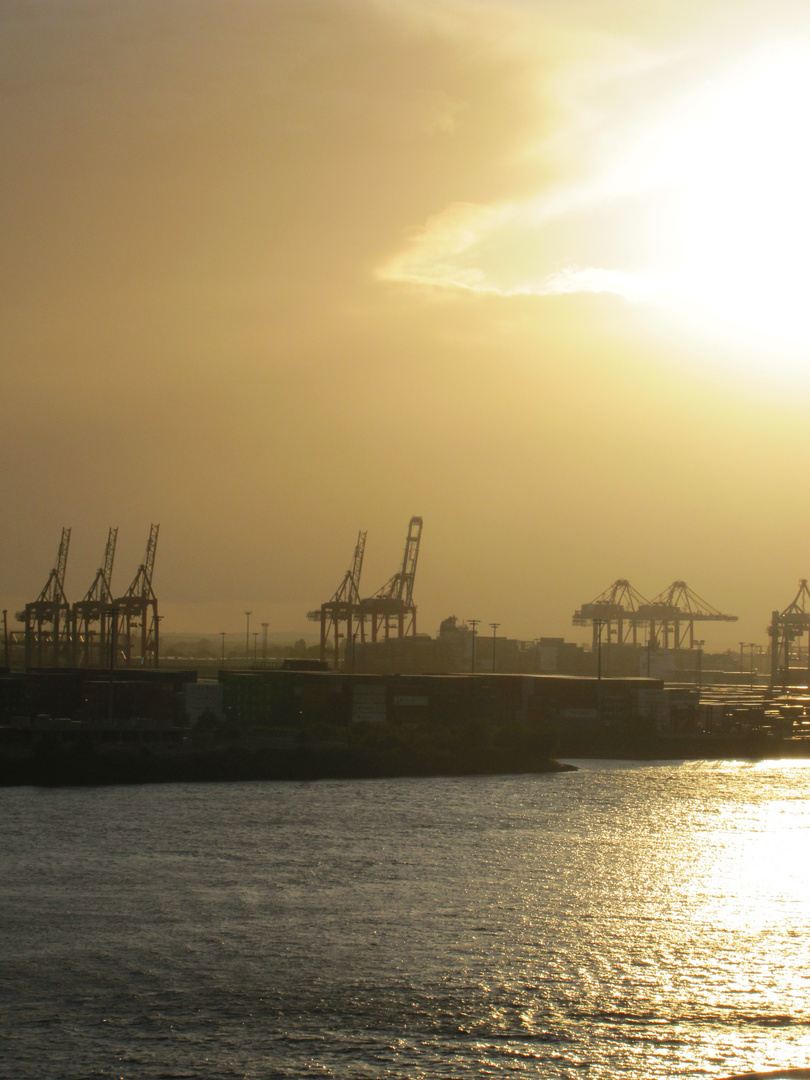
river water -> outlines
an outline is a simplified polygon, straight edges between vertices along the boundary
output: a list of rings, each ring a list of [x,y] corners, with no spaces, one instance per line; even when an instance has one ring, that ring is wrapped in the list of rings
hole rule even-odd
[[[735,1070],[810,1065],[810,762],[759,763],[581,763],[579,773],[518,777],[0,790],[0,1075],[8,1080],[143,1078],[719,1077]]]

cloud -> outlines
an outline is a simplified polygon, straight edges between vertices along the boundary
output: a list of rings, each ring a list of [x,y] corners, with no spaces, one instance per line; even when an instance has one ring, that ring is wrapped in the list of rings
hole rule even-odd
[[[379,266],[381,279],[439,291],[458,290],[484,295],[549,297],[577,293],[611,293],[628,300],[663,304],[676,313],[703,311],[706,317],[796,340],[810,339],[801,296],[806,289],[806,241],[810,227],[805,195],[810,157],[796,136],[809,83],[806,73],[810,39],[753,50],[728,68],[684,64],[685,49],[655,52],[615,45],[610,54],[583,76],[579,59],[549,75],[544,99],[554,102],[555,127],[524,156],[555,161],[551,176],[539,178],[536,190],[518,199],[505,192],[488,202],[453,202],[431,215],[399,251]]]
[[[455,199],[433,210],[419,227],[412,228],[405,244],[376,267],[381,280],[440,290],[462,290],[478,294],[547,296],[575,292],[614,292],[628,298],[654,295],[660,286],[649,272],[657,237],[651,235],[650,191],[648,134],[669,107],[684,49],[647,47],[617,25],[610,32],[596,20],[582,19],[589,6],[576,4],[566,10],[544,5],[541,18],[533,7],[508,8],[508,18],[520,10],[522,35],[508,37],[508,52],[523,90],[524,122],[511,128],[512,140],[489,165],[490,184],[489,199]],[[491,57],[502,52],[497,31],[505,14],[482,5],[487,14]]]
[[[506,296],[555,296],[574,293],[613,293],[631,300],[650,299],[660,294],[666,285],[664,277],[643,271],[635,272],[608,267],[580,265],[572,261],[561,262],[555,245],[544,242],[544,225],[548,220],[542,206],[531,202],[495,207],[455,204],[430,219],[406,250],[381,267],[378,272],[382,280],[444,290],[458,289],[476,293]],[[611,211],[598,199],[592,204],[584,204],[578,209],[585,214],[596,204],[608,216]],[[577,210],[571,209],[567,215],[575,218]]]

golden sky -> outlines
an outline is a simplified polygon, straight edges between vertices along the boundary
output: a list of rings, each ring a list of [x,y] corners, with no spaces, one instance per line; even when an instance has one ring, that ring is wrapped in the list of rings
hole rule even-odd
[[[3,543],[0,600],[11,612],[37,596],[53,565],[62,525],[72,526],[67,598],[81,598],[101,561],[108,525],[120,526],[114,592],[124,592],[142,557],[152,520],[162,524],[154,579],[167,631],[240,631],[246,608],[276,629],[307,629],[304,613],[332,595],[349,564],[359,528],[369,531],[362,592],[372,593],[398,569],[410,515],[425,519],[415,593],[421,630],[434,633],[445,615],[499,622],[505,636],[588,638],[570,626],[571,613],[621,576],[649,598],[679,578],[740,623],[706,629],[707,648],[761,641],[772,609],[785,607],[810,569],[810,502],[807,497],[810,201],[810,13],[806,4],[736,0],[496,0],[8,0],[0,8],[2,356]]]

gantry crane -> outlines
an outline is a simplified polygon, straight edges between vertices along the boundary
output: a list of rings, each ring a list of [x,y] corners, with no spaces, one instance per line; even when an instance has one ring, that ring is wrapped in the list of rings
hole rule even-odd
[[[338,669],[340,661],[340,640],[343,635],[346,644],[344,668],[353,669],[354,636],[358,621],[360,600],[359,587],[367,533],[360,530],[351,565],[342,582],[330,600],[321,605],[320,609],[308,612],[308,620],[320,622],[320,659],[326,661],[330,637],[334,642],[333,647],[334,669]],[[345,633],[340,633],[342,624],[345,628]]]
[[[47,581],[36,601],[26,604],[24,611],[17,616],[25,624],[25,667],[54,667],[70,663],[71,641],[71,608],[65,597],[64,586],[71,532],[71,528],[63,528],[55,567],[51,571]]]
[[[152,583],[159,526],[152,523],[145,557],[126,593],[114,601],[113,647],[127,667],[136,662],[143,666],[159,666],[159,627],[158,604]],[[139,651],[134,650],[133,631],[140,629]]]
[[[646,642],[650,648],[684,648],[688,633],[688,648],[695,647],[694,623],[709,621],[737,621],[738,617],[721,613],[699,597],[682,581],[676,581],[650,602],[629,585],[627,579],[620,579],[588,605],[584,605],[573,615],[573,624],[581,626],[593,623],[593,646],[596,651],[603,629],[607,631],[606,643],[628,644],[637,645],[639,627],[646,631]]]
[[[103,564],[97,571],[93,582],[84,598],[73,605],[73,655],[75,666],[106,666],[111,662],[109,653],[113,620],[113,603],[111,583],[118,529],[109,527]]]
[[[371,642],[376,642],[381,636],[386,641],[392,636],[402,637],[416,634],[416,607],[413,601],[413,590],[423,522],[421,517],[413,516],[410,521],[401,569],[371,597],[360,601],[359,608],[361,641],[366,641],[366,618],[370,623]]]
[[[610,587],[588,604],[583,604],[573,617],[573,625],[585,626],[590,622],[593,626],[593,650],[597,650],[602,631],[606,630],[606,643],[626,644],[632,634],[632,645],[637,645],[637,631],[640,621],[637,615],[639,608],[650,603],[624,579],[617,579]]]
[[[793,600],[782,612],[774,611],[768,633],[771,639],[771,677],[772,687],[777,685],[780,663],[783,663],[784,680],[782,685],[787,685],[790,668],[790,648],[793,641],[801,637],[804,632],[808,633],[808,678],[810,682],[810,592],[806,579],[800,579],[799,589]]]
[[[648,623],[648,639],[654,647],[661,646],[665,649],[673,648],[677,649],[684,648],[688,632],[688,649],[695,648],[694,622],[720,621],[729,622],[738,621],[738,616],[721,613],[688,588],[684,581],[675,581],[645,606],[639,608],[637,614],[639,619]]]

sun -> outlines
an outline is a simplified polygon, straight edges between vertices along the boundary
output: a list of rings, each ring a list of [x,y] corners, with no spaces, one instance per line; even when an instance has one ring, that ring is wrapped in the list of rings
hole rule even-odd
[[[671,207],[669,231],[674,260],[665,291],[675,298],[734,325],[794,341],[810,342],[810,142],[806,136],[810,107],[810,54],[792,51],[761,59],[721,82],[709,85],[699,99],[699,116],[692,115],[663,148],[658,163],[659,175],[667,171],[678,193]]]

